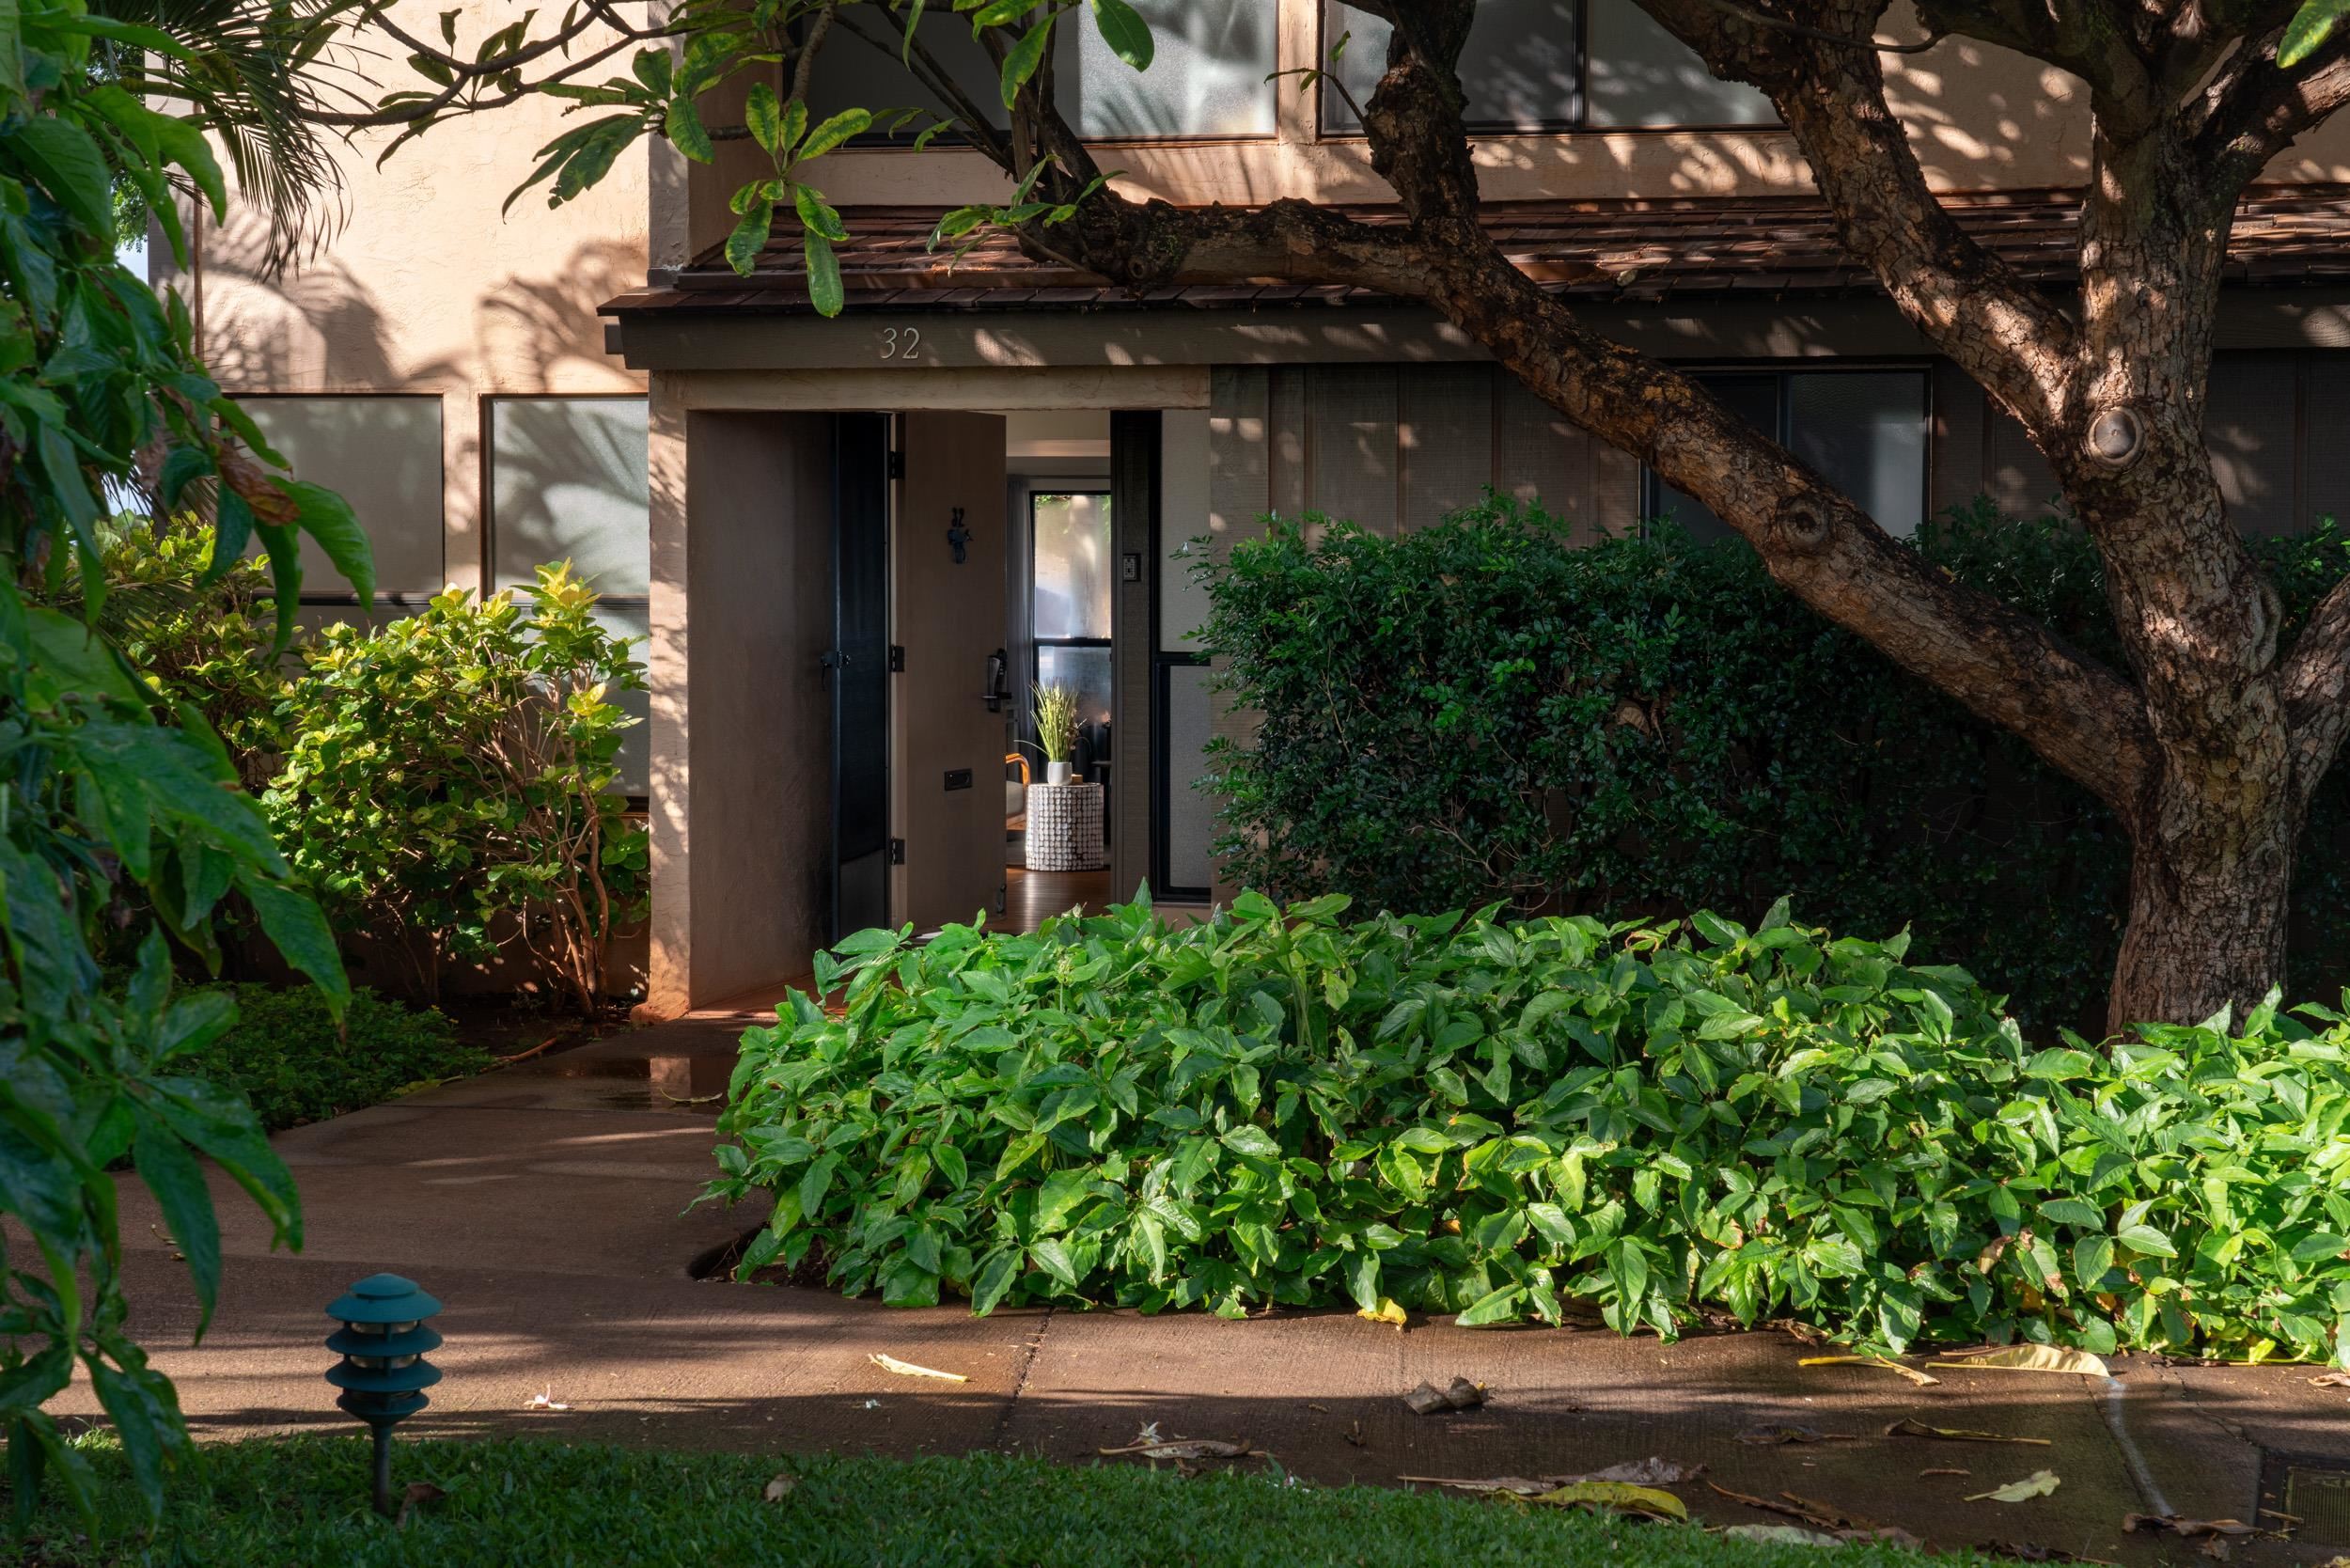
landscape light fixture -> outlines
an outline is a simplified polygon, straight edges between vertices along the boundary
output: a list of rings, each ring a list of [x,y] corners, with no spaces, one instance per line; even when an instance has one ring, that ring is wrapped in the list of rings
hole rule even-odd
[[[378,1513],[391,1516],[390,1440],[392,1427],[429,1403],[424,1389],[440,1381],[443,1372],[426,1360],[423,1354],[442,1345],[442,1336],[423,1322],[442,1311],[442,1304],[404,1278],[384,1272],[356,1282],[326,1310],[343,1325],[324,1343],[343,1358],[323,1375],[340,1390],[337,1406],[370,1426],[373,1441],[373,1503]]]

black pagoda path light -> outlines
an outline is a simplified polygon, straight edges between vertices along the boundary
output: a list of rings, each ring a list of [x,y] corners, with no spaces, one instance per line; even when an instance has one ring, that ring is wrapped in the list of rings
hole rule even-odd
[[[370,1427],[373,1440],[373,1504],[379,1514],[392,1515],[390,1445],[392,1427],[430,1403],[425,1389],[441,1380],[442,1371],[424,1359],[424,1354],[443,1344],[442,1336],[424,1323],[442,1310],[442,1304],[403,1277],[384,1272],[355,1282],[326,1309],[342,1326],[327,1338],[326,1346],[343,1358],[324,1374],[327,1381],[341,1389],[337,1404]]]

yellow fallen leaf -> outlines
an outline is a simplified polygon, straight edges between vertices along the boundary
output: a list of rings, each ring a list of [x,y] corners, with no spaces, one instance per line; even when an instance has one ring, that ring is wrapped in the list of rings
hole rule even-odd
[[[1928,1425],[1912,1419],[1905,1419],[1888,1425],[1884,1435],[1935,1438],[1955,1441],[2020,1444],[2035,1446],[2052,1446],[2051,1440],[2038,1437],[2017,1436],[1979,1430],[1947,1428]]]
[[[1856,1365],[1868,1366],[1894,1372],[1920,1387],[1937,1386],[1940,1381],[1928,1373],[1885,1357],[1847,1355],[1803,1357],[1799,1362],[1800,1366]]]
[[[1376,1308],[1358,1309],[1357,1316],[1370,1321],[1390,1324],[1401,1329],[1407,1325],[1407,1315],[1404,1309],[1391,1298],[1380,1297]]]
[[[1532,1503],[1565,1507],[1587,1506],[1684,1521],[1688,1517],[1686,1506],[1673,1495],[1649,1487],[1615,1482],[1584,1482],[1565,1485],[1529,1498]]]
[[[2052,1494],[2060,1484],[2060,1479],[2055,1472],[2044,1469],[2035,1472],[2030,1476],[1982,1494],[1969,1495],[1965,1500],[1996,1500],[2003,1502],[2018,1502]]]
[[[969,1381],[966,1376],[913,1364],[885,1354],[873,1354],[868,1357],[870,1362],[893,1373],[963,1383]]]
[[[2038,1344],[2020,1344],[1961,1360],[1928,1362],[1929,1371],[1997,1370],[2058,1372],[2089,1376],[2110,1376],[2109,1370],[2102,1358],[2086,1351]]]

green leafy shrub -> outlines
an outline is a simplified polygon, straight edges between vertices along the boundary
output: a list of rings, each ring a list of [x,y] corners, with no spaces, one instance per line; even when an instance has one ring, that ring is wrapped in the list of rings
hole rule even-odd
[[[616,758],[630,719],[610,694],[644,686],[625,638],[610,635],[595,619],[596,595],[565,565],[540,568],[536,585],[478,599],[458,589],[433,597],[424,613],[371,630],[337,625],[321,635],[278,713],[288,750],[264,801],[287,856],[342,926],[395,941],[411,957],[428,996],[448,962],[485,959],[516,941],[559,980],[585,1012],[603,996],[605,940],[642,906],[648,877],[647,834],[626,822]]]
[[[1393,540],[1335,523],[1317,540],[1285,521],[1211,569],[1206,644],[1222,655],[1230,699],[1262,715],[1253,741],[1217,743],[1214,771],[1231,880],[1288,899],[1342,890],[1377,908],[1449,908],[1505,900],[1514,911],[1658,917],[1707,907],[1756,913],[1783,890],[1834,930],[1913,930],[1921,946],[1966,961],[2036,1028],[2098,1018],[2126,903],[2128,842],[2101,803],[2040,762],[2018,738],[1980,721],[1778,589],[1743,542],[1700,545],[1674,532],[1574,546],[1542,514],[1496,501]],[[2095,553],[2078,529],[2056,518],[2008,524],[1982,507],[1929,525],[1916,546],[1940,567],[2018,605],[2076,644],[2119,662]],[[2314,801],[2297,886],[2294,958],[2308,989],[2347,979],[2338,955],[2350,948],[2350,783],[2336,775]],[[2288,632],[2342,570],[2350,541],[2329,523],[2303,538],[2254,541],[2287,603]]]
[[[1383,917],[1346,926],[1337,896],[1279,911],[1252,893],[1212,920],[1173,930],[1139,904],[1010,937],[954,927],[918,949],[905,933],[862,932],[816,964],[819,991],[848,981],[840,1015],[795,993],[775,1027],[749,1030],[730,1090],[712,1198],[771,1193],[775,1209],[741,1268],[821,1265],[838,1287],[900,1304],[1063,1302],[1164,1308],[1396,1302],[1480,1324],[1559,1317],[1571,1298],[1595,1304],[1614,1328],[1674,1333],[1703,1312],[1748,1323],[1789,1315],[1878,1347],[1981,1337],[2328,1357],[2350,1318],[2350,1024],[2312,1008],[2323,1032],[2264,1006],[2241,1027],[2154,1028],[2143,1042],[2036,1050],[1964,970],[1906,964],[1904,941],[1829,940],[1774,909],[1755,932],[1700,913],[1690,930],[1606,925],[1590,917]]]
[[[245,982],[229,988],[238,1022],[227,1032],[180,1059],[179,1070],[246,1098],[265,1128],[276,1131],[381,1103],[417,1084],[483,1072],[494,1060],[487,1051],[460,1042],[451,1020],[435,1009],[415,1008],[368,990],[354,990],[340,1027],[316,993]]]

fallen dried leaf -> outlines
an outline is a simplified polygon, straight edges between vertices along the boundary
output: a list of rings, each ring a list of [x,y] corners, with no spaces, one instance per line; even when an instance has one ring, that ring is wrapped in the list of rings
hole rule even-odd
[[[1480,1494],[1504,1493],[1529,1497],[1556,1488],[1557,1482],[1509,1476],[1480,1479],[1449,1478],[1410,1475],[1399,1475],[1397,1481],[1408,1483],[1429,1484]]]
[[[1618,1482],[1651,1486],[1668,1485],[1694,1479],[1704,1466],[1687,1466],[1654,1455],[1641,1460],[1622,1463],[1578,1476],[1558,1478],[1560,1484],[1572,1482]]]
[[[412,1512],[440,1501],[446,1497],[446,1489],[428,1482],[412,1482],[405,1486],[395,1522],[396,1526],[405,1526]]]
[[[1825,1433],[1807,1426],[1793,1424],[1764,1423],[1747,1427],[1735,1435],[1736,1442],[1756,1446],[1778,1446],[1847,1440],[1856,1440],[1856,1434]]]
[[[2108,1366],[2099,1356],[2080,1350],[2039,1344],[2021,1344],[1968,1356],[1965,1358],[1927,1363],[1929,1371],[1958,1371],[1989,1370],[2058,1372],[2089,1376],[2110,1376]]]
[[[2334,1371],[2306,1379],[2311,1386],[2323,1388],[2350,1387],[2350,1372]]]
[[[1773,1544],[1804,1544],[1825,1546],[1840,1546],[1845,1543],[1841,1535],[1786,1525],[1746,1524],[1723,1528],[1716,1533],[1726,1538]]]
[[[1533,1496],[1529,1500],[1536,1504],[1565,1507],[1587,1507],[1686,1522],[1687,1508],[1678,1497],[1661,1490],[1616,1482],[1578,1482]]]
[[[1940,1380],[1924,1372],[1908,1367],[1886,1357],[1848,1355],[1804,1357],[1799,1360],[1799,1366],[1859,1365],[1895,1372],[1919,1387],[1937,1387]]]
[[[2054,1471],[2042,1469],[2029,1476],[1981,1494],[1969,1495],[1965,1500],[1996,1500],[2008,1503],[2018,1502],[2050,1495],[2060,1486],[2061,1481]]]
[[[1746,1506],[1795,1518],[1820,1529],[1835,1530],[1856,1529],[1872,1531],[1880,1528],[1873,1522],[1833,1507],[1783,1493],[1778,1500],[1730,1490],[1709,1481],[1707,1484],[1716,1494]]]
[[[1621,1483],[1647,1487],[1669,1485],[1696,1478],[1703,1466],[1688,1466],[1654,1456],[1640,1460],[1622,1463],[1594,1472],[1543,1478],[1502,1477],[1476,1479],[1406,1475],[1397,1477],[1400,1482],[1436,1485],[1478,1493],[1507,1493],[1528,1497],[1581,1483]]]
[[[875,1354],[868,1356],[870,1362],[892,1373],[962,1383],[969,1381],[967,1376],[933,1369],[907,1362],[886,1354]]]
[[[771,1503],[780,1502],[790,1496],[799,1483],[797,1478],[786,1472],[779,1472],[767,1482],[762,1490],[762,1500]]]
[[[1097,1450],[1103,1455],[1134,1455],[1155,1460],[1192,1461],[1206,1459],[1232,1459],[1264,1456],[1264,1450],[1257,1450],[1246,1441],[1177,1438],[1163,1441],[1140,1442],[1121,1447]]]
[[[1406,1326],[1408,1319],[1405,1309],[1390,1298],[1381,1297],[1374,1308],[1358,1309],[1357,1316],[1370,1321],[1390,1324],[1400,1330]]]
[[[572,1408],[571,1404],[553,1401],[550,1388],[530,1397],[525,1402],[524,1408],[529,1410],[567,1411]]]
[[[2203,1520],[2176,1515],[2157,1515],[2134,1513],[2125,1514],[2122,1529],[2126,1532],[2146,1531],[2151,1532],[2169,1531],[2187,1540],[2216,1536],[2255,1536],[2274,1533],[2260,1527],[2231,1518]]]
[[[1968,1429],[1956,1429],[1930,1426],[1911,1419],[1905,1419],[1887,1426],[1886,1435],[1901,1435],[1955,1441],[2000,1443],[2037,1446],[2052,1446],[2051,1441],[2044,1438],[2012,1435]]]
[[[1360,1419],[1356,1419],[1353,1422],[1349,1431],[1340,1435],[1343,1440],[1353,1447],[1361,1448],[1365,1446],[1365,1439],[1362,1435]]]
[[[1456,1376],[1447,1388],[1439,1390],[1432,1383],[1424,1382],[1403,1397],[1405,1403],[1417,1414],[1424,1416],[1443,1410],[1463,1410],[1476,1408],[1485,1403],[1488,1396],[1484,1387]]]

